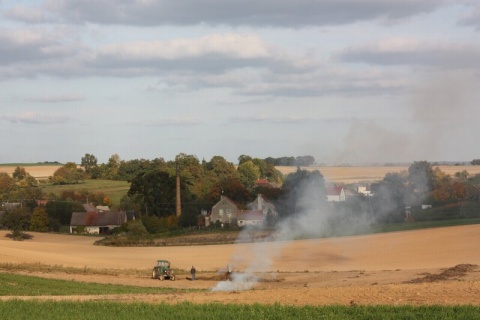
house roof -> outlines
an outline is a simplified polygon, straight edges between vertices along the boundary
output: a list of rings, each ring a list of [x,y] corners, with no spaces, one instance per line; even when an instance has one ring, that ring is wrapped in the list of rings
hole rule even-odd
[[[258,187],[273,188],[278,188],[278,185],[276,183],[270,182],[266,179],[257,179],[256,184]]]
[[[214,207],[220,204],[221,204],[222,201],[225,201],[229,203],[237,208],[238,208],[238,205],[232,200],[226,196],[224,196],[222,195],[220,200],[214,205]]]
[[[88,212],[73,212],[72,215],[70,225],[73,226],[98,226],[121,225],[127,221],[125,212],[101,212],[101,213],[93,211]]]
[[[243,210],[238,213],[237,214],[237,220],[250,220],[248,221],[257,220],[263,220],[264,216],[262,211],[260,210],[255,210],[257,209],[253,210]]]
[[[338,186],[334,185],[336,186],[328,186],[326,189],[326,193],[331,196],[334,195],[340,195],[343,189],[343,187]]]

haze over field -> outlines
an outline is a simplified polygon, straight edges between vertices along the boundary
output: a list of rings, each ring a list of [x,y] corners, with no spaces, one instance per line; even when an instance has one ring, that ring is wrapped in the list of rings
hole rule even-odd
[[[0,1],[0,144],[0,162],[77,161],[86,153],[94,154],[103,163],[115,152],[123,159],[163,157],[169,161],[182,152],[208,160],[216,154],[234,163],[241,153],[260,158],[305,155],[312,155],[320,163],[411,162],[415,160],[440,161],[470,161],[477,158],[479,102],[480,46],[480,4],[474,1],[455,1],[413,0],[409,1],[369,0],[360,2],[348,0],[263,1],[260,8],[257,2],[216,0],[207,2],[163,1],[115,1],[42,0],[20,2]]]

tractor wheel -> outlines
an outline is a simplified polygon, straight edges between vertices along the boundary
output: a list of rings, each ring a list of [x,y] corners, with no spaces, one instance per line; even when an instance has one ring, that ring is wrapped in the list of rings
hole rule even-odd
[[[175,281],[175,275],[171,275],[171,278],[170,276],[171,281]]]
[[[160,281],[163,281],[164,280],[164,276],[162,275],[160,275],[159,278]]]
[[[152,279],[154,279],[158,278],[157,270],[154,268],[152,271]]]

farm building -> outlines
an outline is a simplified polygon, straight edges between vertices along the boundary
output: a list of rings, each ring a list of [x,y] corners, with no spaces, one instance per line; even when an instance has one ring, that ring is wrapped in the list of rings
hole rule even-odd
[[[72,215],[70,225],[70,233],[79,232],[79,230],[91,234],[104,234],[118,227],[127,222],[127,216],[126,212],[101,211],[93,206],[89,205],[84,205],[86,212],[73,212]]]
[[[337,185],[333,186],[328,186],[326,189],[327,197],[327,201],[331,201],[336,202],[344,201],[346,200],[346,196],[344,188],[340,186],[335,186]]]

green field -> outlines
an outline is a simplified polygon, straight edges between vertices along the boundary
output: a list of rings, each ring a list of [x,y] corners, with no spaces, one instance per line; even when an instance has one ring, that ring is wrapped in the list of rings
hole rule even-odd
[[[273,320],[286,319],[294,319],[303,320],[314,319],[341,320],[350,319],[354,320],[369,319],[395,320],[399,319],[408,320],[463,319],[479,319],[480,307],[468,306],[360,306],[353,307],[341,306],[305,306],[263,305],[221,304],[217,303],[203,304],[182,303],[178,304],[169,304],[165,303],[153,304],[135,302],[129,303],[98,301],[75,302],[69,301],[31,301],[12,300],[8,301],[0,301],[0,318],[13,320],[18,319],[46,319],[50,320],[63,319],[87,319],[92,320],[99,319],[104,320],[109,319],[124,320],[140,319],[144,320],[153,319],[171,319],[180,320],[193,319],[197,320],[202,319],[253,319],[258,320],[269,319]]]
[[[349,319],[410,319],[414,320],[449,319],[479,319],[480,307],[472,306],[333,306],[308,306],[264,305],[223,304],[217,303],[202,304],[182,303],[178,304],[126,302],[94,301],[57,301],[21,300],[17,298],[6,301],[0,301],[0,319],[47,319],[51,320],[60,319],[117,319],[173,319],[177,320],[190,319]],[[49,279],[4,273],[0,273],[0,296],[49,296],[125,294],[170,294],[174,295],[188,290],[170,289],[101,284]]]
[[[122,197],[126,195],[130,187],[130,183],[126,181],[106,180],[89,180],[84,181],[83,183],[72,185],[44,185],[42,186],[44,193],[48,194],[50,193],[59,194],[63,191],[70,190],[79,191],[86,190],[89,192],[101,192],[108,196],[112,201],[114,206],[118,206]]]
[[[66,295],[94,295],[117,294],[134,294],[178,292],[179,290],[168,288],[146,287],[140,287],[121,285],[117,285],[94,283],[90,283],[42,278],[38,277],[4,273],[0,273],[0,296],[46,296],[57,295],[61,296]],[[1,317],[0,319],[5,319]]]

